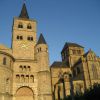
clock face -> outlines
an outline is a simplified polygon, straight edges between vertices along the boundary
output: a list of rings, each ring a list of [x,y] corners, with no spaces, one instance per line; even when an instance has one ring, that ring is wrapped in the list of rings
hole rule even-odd
[[[27,45],[26,44],[22,44],[21,47],[22,48],[27,48]]]
[[[24,49],[28,49],[29,48],[29,44],[25,42],[22,42],[21,44],[21,48]]]

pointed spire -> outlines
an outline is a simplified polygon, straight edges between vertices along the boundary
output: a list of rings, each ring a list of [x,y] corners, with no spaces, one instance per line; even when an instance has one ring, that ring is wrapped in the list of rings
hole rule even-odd
[[[29,18],[26,7],[25,3],[24,2],[20,15],[19,16],[20,18],[24,18],[29,19]]]
[[[41,32],[38,42],[36,43],[39,44],[47,44]]]

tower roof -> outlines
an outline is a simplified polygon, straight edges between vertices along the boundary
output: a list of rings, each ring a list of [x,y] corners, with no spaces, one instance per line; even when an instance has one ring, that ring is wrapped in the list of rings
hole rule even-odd
[[[66,42],[62,50],[62,52],[68,47],[77,47],[84,48],[84,47],[76,43]]]
[[[20,18],[24,18],[29,19],[28,13],[26,7],[25,3],[24,2],[20,15],[19,16]]]
[[[41,32],[38,42],[36,43],[39,44],[47,44]]]

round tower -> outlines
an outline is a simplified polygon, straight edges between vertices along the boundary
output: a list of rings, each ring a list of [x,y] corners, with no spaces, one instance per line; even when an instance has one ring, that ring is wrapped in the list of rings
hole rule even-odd
[[[49,65],[49,57],[48,50],[48,46],[42,34],[41,34],[37,43],[35,50],[35,56],[38,63],[38,69],[39,67],[38,74],[38,93],[39,97],[38,100],[52,100],[51,85],[51,77]]]
[[[48,50],[48,46],[42,34],[41,33],[35,49],[35,58],[38,62],[39,66],[39,71],[43,71],[48,70],[49,72],[49,57]]]
[[[13,72],[12,67],[14,59],[10,53],[8,52],[11,50],[2,45],[0,45],[0,100],[7,100],[5,99],[10,100],[11,100],[11,96],[12,84],[12,76]]]

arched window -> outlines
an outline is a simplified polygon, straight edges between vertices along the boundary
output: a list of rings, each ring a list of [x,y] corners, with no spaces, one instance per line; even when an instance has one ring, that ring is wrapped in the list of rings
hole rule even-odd
[[[33,41],[33,37],[32,36],[28,36],[27,39],[29,41]]]
[[[21,23],[19,23],[18,26],[18,28],[23,28],[23,24]]]
[[[28,84],[29,80],[29,75],[26,75],[26,78],[25,80]]]
[[[28,67],[28,71],[32,70],[31,69],[29,65]]]
[[[23,36],[21,36],[17,35],[16,39],[19,40],[23,40]]]
[[[31,37],[31,41],[33,41],[33,37]]]
[[[16,82],[20,82],[20,77],[17,73],[16,78]]]
[[[20,36],[15,37],[17,38],[18,41],[20,38]]]
[[[25,82],[25,79],[24,75],[21,75],[21,82]]]
[[[34,76],[32,74],[30,77],[30,82],[32,82],[33,84],[34,80]]]
[[[7,61],[6,57],[4,57],[3,60],[3,65],[6,65]]]
[[[21,64],[19,67],[21,72],[22,70],[23,72],[23,66]]]
[[[27,71],[26,66],[24,66],[23,71],[26,71],[26,69]]]
[[[41,52],[42,51],[41,47],[37,49],[37,52]]]
[[[32,29],[31,24],[28,24],[27,27],[27,29]]]

